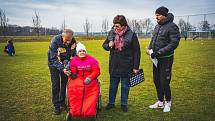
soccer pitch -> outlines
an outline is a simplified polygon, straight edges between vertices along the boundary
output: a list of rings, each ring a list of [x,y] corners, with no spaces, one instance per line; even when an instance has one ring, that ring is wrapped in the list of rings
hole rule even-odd
[[[102,110],[98,115],[97,121],[143,121],[147,120],[154,121],[210,121],[215,120],[214,116],[215,114],[215,45],[215,40],[197,41],[181,41],[179,47],[176,49],[175,54],[173,68],[173,74],[171,82],[173,102],[171,113],[163,113],[162,110],[152,110],[147,107],[156,101],[156,93],[152,78],[152,64],[149,58],[145,53],[145,49],[149,43],[149,40],[140,40],[141,50],[141,63],[140,68],[144,68],[145,78],[145,82],[137,86],[130,89],[128,112],[124,113],[120,111],[120,89],[119,87],[116,103],[116,109],[110,111]],[[65,111],[59,116],[52,115],[51,90],[51,84],[47,62],[47,53],[49,42],[15,42],[16,55],[14,57],[10,57],[3,53],[5,43],[0,43],[0,104],[0,120],[5,121],[63,121],[66,115]],[[101,74],[99,78],[102,82],[102,95],[103,107],[106,106],[108,95],[109,82],[108,65],[109,53],[102,48],[103,41],[97,41],[83,41],[87,48],[88,53],[98,59],[101,69]]]

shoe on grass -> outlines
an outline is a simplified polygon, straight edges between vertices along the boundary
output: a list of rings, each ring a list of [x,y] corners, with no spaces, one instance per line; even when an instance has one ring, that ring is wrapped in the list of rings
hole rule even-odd
[[[61,104],[61,110],[66,110],[64,111],[69,112],[69,109],[67,105],[65,104]]]
[[[105,109],[108,110],[115,108],[115,105],[113,104],[108,104]]]
[[[123,112],[127,112],[128,110],[128,109],[127,105],[121,105],[121,111]]]
[[[163,112],[170,112],[171,106],[171,101],[165,101],[165,103],[164,107]]]
[[[160,108],[164,108],[164,103],[160,101],[158,101],[154,104],[149,106],[149,108],[154,109]]]
[[[54,115],[60,115],[61,113],[60,109],[54,109],[53,114]]]

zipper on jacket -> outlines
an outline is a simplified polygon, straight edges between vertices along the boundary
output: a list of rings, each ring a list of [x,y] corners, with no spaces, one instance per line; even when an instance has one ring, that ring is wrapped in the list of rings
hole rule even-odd
[[[84,102],[84,99],[85,95],[84,97],[85,93],[85,84],[84,87],[82,99],[82,103],[80,113],[81,111],[81,115],[85,115],[82,113],[82,110]]]
[[[85,114],[82,114],[82,110],[84,101],[85,89],[85,83],[84,86],[83,94],[82,98],[82,102],[80,111],[81,115],[83,115]],[[84,76],[84,71],[83,69],[82,76],[83,78]]]

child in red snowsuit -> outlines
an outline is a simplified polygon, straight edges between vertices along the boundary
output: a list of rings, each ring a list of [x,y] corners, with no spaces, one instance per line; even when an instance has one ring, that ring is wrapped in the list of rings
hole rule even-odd
[[[84,45],[80,43],[78,43],[76,47],[77,56],[70,60],[70,68],[73,74],[76,74],[76,78],[73,78],[69,76],[68,93],[68,99],[70,110],[70,116],[75,117],[82,117],[80,118],[92,117],[96,116],[96,107],[98,99],[99,93],[99,86],[98,81],[97,79],[100,74],[100,70],[99,65],[97,60],[86,53],[86,49]]]

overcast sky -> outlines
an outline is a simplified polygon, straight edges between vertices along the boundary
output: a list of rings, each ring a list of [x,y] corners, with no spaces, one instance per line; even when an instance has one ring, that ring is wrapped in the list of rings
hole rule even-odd
[[[75,31],[83,31],[83,25],[85,18],[89,19],[90,23],[92,23],[92,27],[93,31],[101,31],[101,22],[104,18],[108,19],[110,24],[112,24],[112,20],[114,16],[118,14],[124,14],[127,18],[132,19],[142,19],[147,17],[154,18],[154,12],[157,8],[161,6],[165,6],[169,8],[170,12],[177,16],[193,14],[215,13],[215,0],[192,0],[194,1],[188,0],[0,0],[0,8],[6,11],[6,13],[9,19],[9,24],[17,24],[23,26],[32,26],[32,17],[34,13],[34,9],[38,11],[41,18],[42,23],[41,23],[43,27],[55,27],[60,28],[65,17],[66,23],[66,27],[71,28]]]

